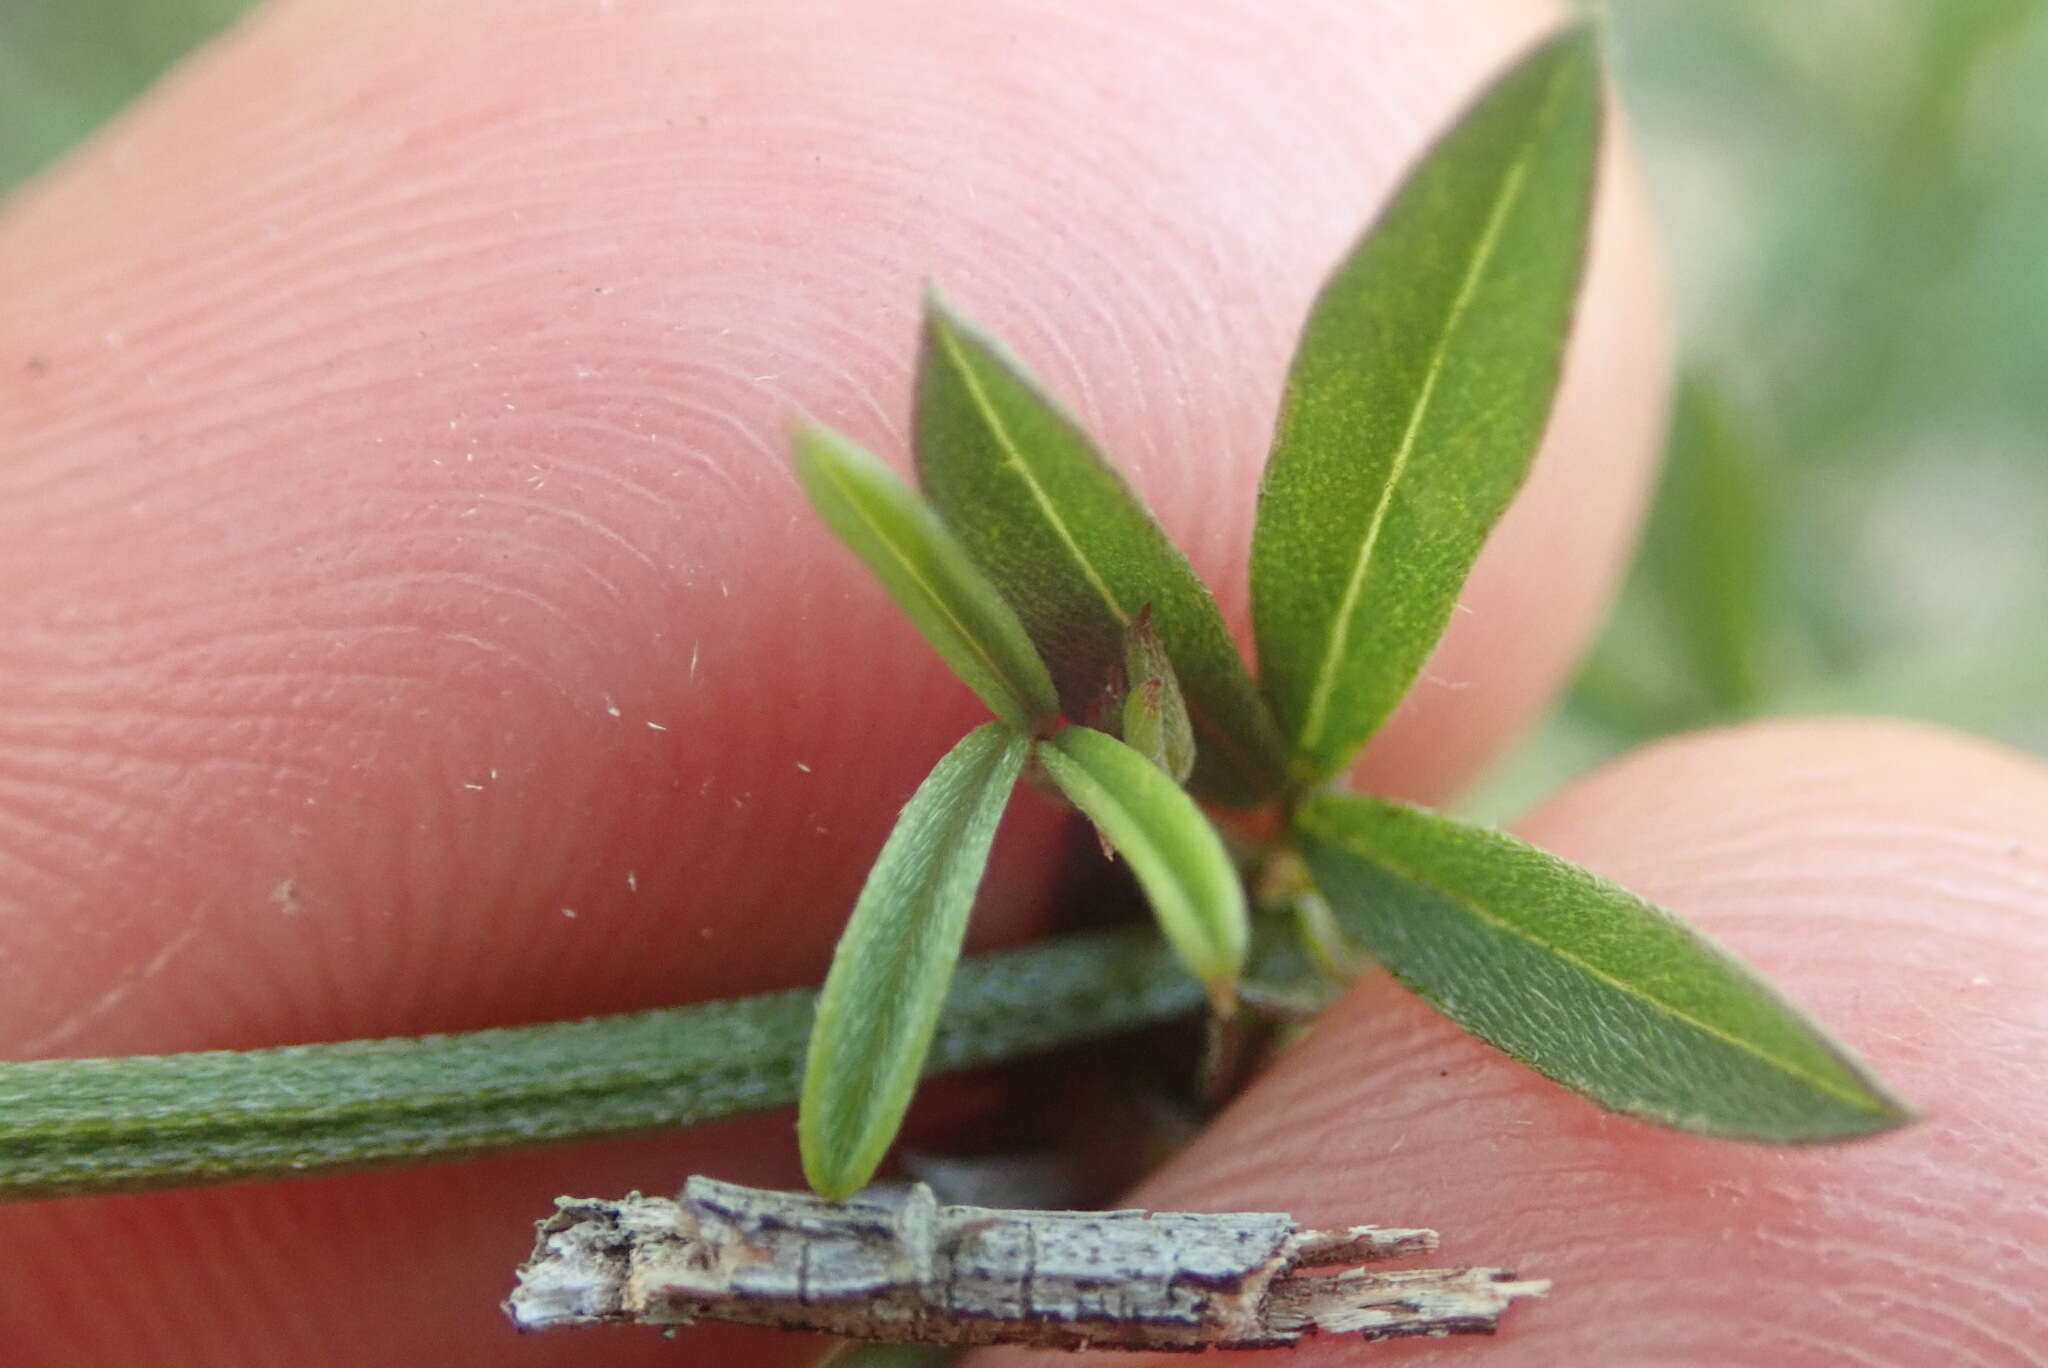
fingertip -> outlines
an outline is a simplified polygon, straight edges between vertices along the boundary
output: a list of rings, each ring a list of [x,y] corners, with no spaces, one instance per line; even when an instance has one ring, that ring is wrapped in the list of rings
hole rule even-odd
[[[164,994],[200,962],[347,963],[345,971],[244,976],[236,1011],[177,1043],[251,1043],[279,1019],[311,1035],[480,1025],[543,984],[553,1014],[789,981],[815,970],[885,807],[975,714],[971,699],[805,511],[786,466],[789,414],[811,415],[886,453],[903,449],[919,280],[970,289],[998,332],[1099,432],[1242,624],[1252,497],[1289,345],[1315,286],[1427,135],[1550,17],[1542,8],[1486,3],[1417,20],[1334,0],[1287,12],[1134,0],[1129,25],[1033,13],[1000,43],[995,15],[906,2],[843,25],[779,9],[535,4],[478,32],[461,10],[403,10],[403,31],[345,27],[316,5],[270,8],[20,205],[6,222],[4,343],[49,358],[38,407],[9,411],[0,575],[22,654],[0,745],[54,794],[51,841],[99,833],[81,876],[10,866],[0,898],[125,909],[117,955],[51,927],[16,996],[24,1014],[67,1019],[110,978],[131,983],[122,1021],[82,1021],[64,1047],[130,1049],[193,1013]],[[1545,467],[1446,647],[1455,690],[1424,683],[1374,773],[1404,792],[1448,786],[1554,685],[1618,556],[1645,377],[1616,358],[1641,356],[1641,263],[1602,251]],[[678,905],[724,952],[668,933]],[[102,755],[97,718],[119,722],[118,756]],[[1574,507],[1586,521],[1562,538],[1546,517]],[[744,853],[765,844],[790,854],[772,870]],[[1023,926],[1030,877],[1000,919]],[[1638,222],[1626,197],[1602,221]]]
[[[2048,771],[2030,758],[1929,728],[1859,722],[1773,723],[1673,740],[1639,752],[1573,786],[1522,825],[1529,837],[1662,903],[1735,951],[1859,1052],[1923,1113],[1916,1125],[1844,1146],[1786,1149],[1699,1139],[1607,1115],[1465,1035],[1381,976],[1365,981],[1133,1201],[1158,1208],[1289,1210],[1315,1224],[1368,1221],[1439,1228],[1447,1262],[1498,1264],[1556,1282],[1549,1298],[1514,1309],[1487,1353],[1502,1363],[1612,1362],[2014,1362],[2043,1313],[2048,1210],[2040,1137],[2048,1134],[2048,850],[2038,831],[2048,808]],[[1301,1351],[1303,1363],[1349,1362],[1355,1346],[1330,1338]],[[1396,1361],[1435,1347],[1386,1345],[1373,1352]]]
[[[1089,421],[1243,624],[1251,500],[1289,347],[1315,287],[1412,155],[1489,73],[1555,17],[1550,7],[1132,2],[1110,23],[1088,7],[579,5],[542,0],[517,6],[270,6],[74,162],[15,202],[0,229],[0,354],[46,361],[0,408],[0,609],[11,644],[0,756],[36,802],[0,878],[9,941],[3,1029],[22,1052],[132,1052],[472,1027],[753,991],[816,976],[897,802],[979,710],[802,508],[786,467],[789,414],[807,413],[886,453],[904,451],[920,278],[944,277]],[[1411,786],[1446,786],[1553,687],[1618,562],[1659,383],[1646,261],[1601,246],[1547,458],[1452,636],[1450,706],[1396,728],[1384,772]],[[231,1265],[153,1293],[148,1271],[196,1262],[98,1207],[49,1214],[40,1238],[73,1276],[19,1284],[25,1318],[45,1299],[98,1324],[75,1290],[112,1271],[130,1277],[132,1342],[257,1363],[275,1334],[304,1362],[345,1352],[352,1315],[384,1313],[390,1355],[496,1362],[499,1340],[452,1330],[339,1188],[328,1201],[190,1199],[265,1251],[336,1240],[317,1286],[234,1286]],[[1018,935],[1043,918],[1064,818],[1027,801],[999,843],[983,937]],[[518,1253],[462,1238],[427,1262],[472,1288]],[[241,1320],[226,1329],[172,1319],[210,1297]],[[1642,235],[1638,203],[1604,200],[1601,220]],[[498,1218],[504,1170],[477,1177]]]

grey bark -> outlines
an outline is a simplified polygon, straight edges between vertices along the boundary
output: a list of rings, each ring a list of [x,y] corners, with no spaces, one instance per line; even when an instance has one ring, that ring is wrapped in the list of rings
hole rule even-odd
[[[719,1320],[898,1342],[1176,1350],[1285,1347],[1314,1332],[1358,1334],[1368,1339],[1493,1331],[1510,1302],[1548,1289],[1493,1268],[1300,1273],[1435,1249],[1435,1232],[1365,1226],[1305,1231],[1289,1215],[1268,1213],[1043,1212],[940,1205],[922,1183],[894,1202],[865,1196],[839,1204],[805,1194],[764,1191],[693,1176],[678,1201],[633,1195],[618,1202],[564,1198],[545,1222],[506,1309],[520,1329],[621,1322],[668,1326]]]

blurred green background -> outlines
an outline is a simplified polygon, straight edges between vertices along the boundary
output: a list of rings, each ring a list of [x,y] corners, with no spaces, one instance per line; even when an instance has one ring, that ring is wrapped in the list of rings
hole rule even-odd
[[[1484,816],[1510,815],[1562,780],[1628,747],[1669,732],[1774,712],[1873,711],[1942,722],[2048,754],[2048,98],[2048,5],[2034,0],[1612,0],[1620,85],[1643,147],[1678,301],[1681,387],[1657,503],[1634,574],[1564,706],[1473,801]]]
[[[1767,712],[1876,711],[1942,721],[2048,755],[2048,97],[2048,3],[2021,0],[1610,0],[1618,72],[1663,219],[1679,308],[1683,380],[1665,479],[1642,555],[1615,615],[1563,706],[1468,804],[1482,816],[1508,816],[1557,783],[1624,749],[1661,734]],[[247,0],[0,0],[0,190],[54,159],[190,49],[242,13]]]

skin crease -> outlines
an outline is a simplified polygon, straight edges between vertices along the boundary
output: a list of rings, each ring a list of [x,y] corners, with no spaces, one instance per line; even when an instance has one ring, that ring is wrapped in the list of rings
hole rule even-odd
[[[0,1022],[7,1058],[235,1047],[539,1021],[814,981],[894,808],[979,709],[798,502],[781,447],[786,416],[809,412],[903,462],[918,282],[927,275],[1012,344],[1100,435],[1243,627],[1251,499],[1289,346],[1318,282],[1433,129],[1556,14],[1521,4],[1133,3],[1105,6],[706,3],[353,5],[303,0],[266,9],[0,215]],[[512,1338],[494,1310],[534,1218],[558,1191],[664,1190],[692,1170],[769,1184],[796,1179],[787,1116],[661,1137],[406,1172],[0,1209],[0,1335],[14,1363],[789,1363],[815,1356],[807,1342],[722,1331]],[[1367,786],[1426,798],[1449,792],[1542,707],[1600,612],[1633,532],[1663,401],[1661,299],[1626,161],[1611,158],[1592,275],[1550,443],[1419,691],[1366,761]],[[1014,939],[1041,917],[1059,822],[1027,800],[1009,823],[976,936]],[[1660,847],[1642,844],[1640,885],[1652,892]]]

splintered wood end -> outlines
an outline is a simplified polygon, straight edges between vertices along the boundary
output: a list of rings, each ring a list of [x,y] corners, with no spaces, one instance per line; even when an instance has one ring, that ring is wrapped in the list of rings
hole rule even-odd
[[[560,1198],[557,1212],[539,1225],[536,1246],[505,1309],[521,1330],[620,1322],[665,1326],[719,1320],[886,1341],[966,1345],[1003,1343],[1062,1348],[1180,1349],[1285,1347],[1312,1333],[1357,1334],[1365,1338],[1493,1332],[1514,1300],[1547,1292],[1549,1284],[1486,1268],[1297,1273],[1298,1269],[1403,1257],[1436,1248],[1434,1231],[1365,1226],[1306,1231],[1286,1214],[1028,1211],[941,1205],[921,1183],[892,1199],[874,1194],[835,1204],[809,1194],[765,1191],[695,1177],[678,1201],[632,1195],[617,1201]]]

